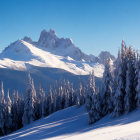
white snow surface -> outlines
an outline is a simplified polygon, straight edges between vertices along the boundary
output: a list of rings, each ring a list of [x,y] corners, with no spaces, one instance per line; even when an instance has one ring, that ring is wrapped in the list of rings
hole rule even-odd
[[[92,63],[87,61],[83,61],[71,58],[70,56],[59,55],[57,55],[61,53],[65,55],[64,50],[68,48],[63,48],[58,49],[56,55],[53,51],[55,50],[48,48],[38,47],[38,46],[32,43],[27,43],[29,42],[23,40],[19,40],[13,43],[3,51],[0,55],[0,68],[9,68],[17,70],[28,70],[32,64],[34,66],[44,67],[59,68],[67,71],[77,75],[85,75],[89,74],[92,70],[93,68],[96,77],[102,77],[104,69],[104,65],[97,63]],[[71,47],[66,51],[69,52],[73,50],[71,49],[75,47]]]
[[[79,108],[76,106],[74,106],[57,112],[47,117],[34,122],[32,124],[28,125],[13,133],[6,136],[0,138],[1,139],[12,139],[10,140],[17,139],[36,140],[40,139],[57,140],[63,140],[61,139],[68,140],[118,140],[139,140],[140,138],[140,110],[136,110],[128,114],[126,114],[118,118],[111,118],[111,114],[108,115],[99,121],[95,123],[92,125],[88,125],[88,115],[85,110],[85,107],[83,106]]]

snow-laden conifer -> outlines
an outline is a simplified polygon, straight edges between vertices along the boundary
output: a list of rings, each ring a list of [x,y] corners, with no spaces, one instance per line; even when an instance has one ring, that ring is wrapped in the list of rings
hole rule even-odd
[[[36,120],[35,112],[36,110],[35,111],[36,97],[36,91],[35,91],[33,79],[31,77],[29,72],[28,74],[28,83],[27,87],[25,100],[24,107],[24,113],[22,119],[23,125],[25,125],[30,123],[34,121],[35,120]]]

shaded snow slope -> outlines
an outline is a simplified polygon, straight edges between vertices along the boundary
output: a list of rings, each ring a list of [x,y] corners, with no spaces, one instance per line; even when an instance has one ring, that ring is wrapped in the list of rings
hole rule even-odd
[[[126,139],[130,140],[135,139],[140,139],[140,110],[136,110],[132,112],[127,115],[124,115],[118,118],[111,119],[109,115],[92,125],[88,125],[87,116],[84,106],[83,106],[79,108],[76,106],[74,106],[57,112],[45,118],[39,120],[31,124],[26,126],[19,130],[7,136],[3,137],[0,138],[1,139],[21,139],[19,140],[26,139],[35,139],[33,140],[40,139],[60,140],[64,139],[65,140],[114,140],[120,139],[122,140]]]
[[[27,42],[23,40],[18,40],[12,44],[3,51],[0,56],[0,68],[11,68],[15,70],[27,70],[30,68],[29,65],[41,67],[58,68],[62,69],[77,75],[86,75],[94,69],[95,75],[96,76],[101,78],[104,70],[104,66],[102,64],[89,62],[85,61],[79,61],[72,58],[68,56],[67,57],[58,55],[56,55],[46,50],[39,48],[34,45]]]
[[[31,77],[34,79],[34,83],[37,91],[38,85],[42,84],[41,85],[42,87],[45,91],[47,93],[49,92],[50,86],[53,88],[55,84],[54,84],[56,81],[57,80],[59,84],[61,80],[65,79],[70,81],[70,83],[73,83],[74,89],[78,89],[77,88],[79,85],[79,83],[83,83],[81,84],[86,85],[89,83],[89,76],[87,75],[76,75],[66,71],[62,69],[53,68],[43,67],[29,66],[31,67],[31,71],[30,69]],[[6,93],[7,93],[8,88],[11,95],[13,92],[13,90],[18,90],[19,94],[22,93],[26,93],[27,82],[28,80],[28,75],[26,71],[19,71],[10,69],[6,69],[0,68],[0,82],[3,81],[4,85],[5,94]],[[100,78],[95,77],[96,86],[101,87],[102,83],[102,79]]]

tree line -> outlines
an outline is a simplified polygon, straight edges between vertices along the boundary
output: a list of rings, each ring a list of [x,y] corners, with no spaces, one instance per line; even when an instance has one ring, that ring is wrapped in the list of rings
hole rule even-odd
[[[118,51],[118,56],[115,62],[113,68],[110,63],[110,59],[105,62],[105,68],[103,76],[103,85],[101,90],[96,90],[96,88],[94,78],[94,72],[92,75],[93,78],[91,78],[90,83],[90,91],[87,95],[86,102],[86,107],[88,112],[89,118],[89,124],[91,124],[97,121],[106,115],[110,113],[112,117],[118,117],[123,114],[126,113],[133,111],[135,109],[140,107],[140,59],[138,51],[133,50],[131,46],[127,47],[124,41],[122,41],[121,48],[122,49]]]
[[[74,105],[78,105],[79,106],[84,104],[85,102],[85,95],[87,88],[85,87],[80,83],[78,88],[74,90],[73,84],[68,81],[64,80],[59,83],[56,82],[54,87],[52,90],[51,86],[49,92],[45,93],[42,87],[38,85],[38,88],[35,88],[34,83],[34,81],[31,76],[29,72],[28,74],[28,80],[26,92],[24,96],[20,94],[17,93],[19,92],[14,90],[11,99],[9,95],[9,90],[7,91],[7,95],[5,95],[3,86],[3,82],[1,83],[0,100],[0,135],[5,135],[14,131],[28,124],[32,123],[32,122],[41,118],[49,115],[57,111]]]

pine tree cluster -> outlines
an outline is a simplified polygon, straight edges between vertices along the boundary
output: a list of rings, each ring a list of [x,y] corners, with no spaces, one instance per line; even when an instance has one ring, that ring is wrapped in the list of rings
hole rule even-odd
[[[85,102],[85,88],[84,88],[81,83],[77,89],[73,89],[73,84],[68,81],[64,81],[60,83],[55,82],[55,85],[53,89],[50,87],[49,93],[45,93],[42,87],[38,85],[37,91],[35,87],[33,79],[31,77],[30,72],[28,75],[28,80],[26,92],[25,96],[20,96],[17,91],[14,90],[13,93],[12,97],[10,98],[9,94],[9,90],[8,89],[7,96],[4,94],[3,82],[1,83],[0,100],[0,135],[5,135],[14,131],[28,124],[32,123],[32,122],[41,118],[49,115],[52,113],[65,108],[75,105],[82,106]]]
[[[94,74],[91,75],[90,85],[91,89],[87,95],[86,101],[86,106],[89,116],[89,124],[92,124],[106,115],[110,113],[112,113],[112,117],[118,117],[123,114],[126,113],[130,112],[137,108],[140,108],[140,59],[138,51],[133,50],[131,46],[127,47],[123,40],[122,43],[121,52],[119,49],[118,56],[118,57],[115,62],[113,68],[111,67],[110,60],[105,61],[105,70],[103,76],[103,85],[101,90],[100,88],[100,91],[96,90],[93,78],[91,77],[94,77]]]

